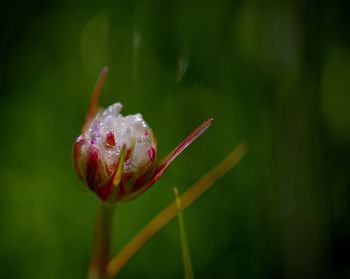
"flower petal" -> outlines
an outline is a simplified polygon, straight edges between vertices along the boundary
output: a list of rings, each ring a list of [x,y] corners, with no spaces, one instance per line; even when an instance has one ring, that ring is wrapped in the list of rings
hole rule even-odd
[[[88,156],[86,164],[86,173],[85,175],[87,184],[92,191],[96,191],[100,182],[101,178],[98,172],[100,163],[99,159],[100,157],[99,152],[96,146],[94,145],[90,145],[88,149]]]

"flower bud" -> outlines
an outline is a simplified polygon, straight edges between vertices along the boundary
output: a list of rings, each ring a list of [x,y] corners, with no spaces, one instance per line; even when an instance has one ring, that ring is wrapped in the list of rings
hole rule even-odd
[[[74,145],[74,162],[77,173],[83,182],[103,200],[114,201],[119,200],[128,195],[130,191],[134,191],[141,187],[146,178],[151,178],[156,158],[156,143],[152,131],[142,117],[141,114],[130,115],[124,117],[120,112],[122,105],[119,103],[115,103],[103,111],[97,113],[83,134],[79,136]]]
[[[73,147],[73,156],[74,166],[79,177],[90,190],[96,193],[101,200],[111,202],[130,200],[140,195],[154,184],[178,155],[210,126],[212,119],[209,119],[192,132],[185,140],[160,162],[156,163],[157,153],[157,147],[155,138],[152,131],[143,119],[141,114],[123,116],[120,112],[123,106],[119,103],[115,103],[104,110],[97,108],[98,97],[108,69],[105,67],[101,72],[95,87],[81,135],[76,140]]]

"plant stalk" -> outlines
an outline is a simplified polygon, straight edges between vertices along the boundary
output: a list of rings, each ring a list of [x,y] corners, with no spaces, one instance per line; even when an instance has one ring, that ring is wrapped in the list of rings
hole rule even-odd
[[[174,218],[177,216],[178,211],[175,202],[172,202],[169,206],[164,209],[147,224],[120,250],[118,254],[111,258],[107,266],[107,274],[111,277],[116,276],[118,273],[131,258],[155,235],[167,224]],[[234,148],[223,161],[218,164],[192,186],[180,197],[181,205],[181,210],[183,210],[196,200],[199,196],[209,189],[217,180],[225,174],[237,164],[247,152],[247,146],[245,143],[241,143]]]
[[[89,265],[88,275],[88,279],[104,279],[108,278],[106,274],[106,267],[109,260],[110,252],[110,244],[113,214],[114,208],[112,205],[103,202],[99,202],[97,210],[97,215],[95,227],[94,241],[92,250],[92,254]]]
[[[173,189],[174,190],[176,206],[178,211],[178,216],[180,232],[182,251],[185,279],[194,279],[192,263],[190,253],[189,245],[185,226],[185,223],[182,211],[181,201],[179,195],[178,190],[175,186]]]

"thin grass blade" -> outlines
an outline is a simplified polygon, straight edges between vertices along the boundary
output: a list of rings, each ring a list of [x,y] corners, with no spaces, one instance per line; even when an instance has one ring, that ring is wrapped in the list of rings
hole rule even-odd
[[[189,247],[187,235],[185,225],[184,219],[181,207],[181,202],[177,188],[176,187],[172,190],[174,190],[176,205],[178,213],[179,226],[180,232],[182,251],[183,263],[184,267],[185,279],[192,279],[194,278],[193,273],[193,269],[192,264]]]

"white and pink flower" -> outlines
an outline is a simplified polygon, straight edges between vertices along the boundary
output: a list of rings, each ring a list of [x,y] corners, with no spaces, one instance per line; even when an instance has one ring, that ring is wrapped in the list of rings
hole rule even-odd
[[[206,131],[211,124],[213,119],[211,118],[206,121],[197,128],[177,147],[167,156],[159,162],[156,161],[157,157],[157,143],[152,131],[144,120],[141,114],[124,116],[120,113],[122,106],[119,102],[108,107],[104,110],[98,107],[98,100],[101,89],[108,71],[107,67],[102,69],[96,84],[81,135],[76,140],[73,147],[73,156],[74,166],[79,177],[88,187],[92,191],[96,193],[98,197],[104,201],[110,202],[125,201],[135,198],[151,187],[160,177],[175,158],[189,145],[204,132]]]

